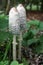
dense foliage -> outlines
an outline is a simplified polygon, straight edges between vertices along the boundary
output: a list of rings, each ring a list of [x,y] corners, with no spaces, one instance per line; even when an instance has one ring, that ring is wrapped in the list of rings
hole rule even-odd
[[[29,48],[32,49],[32,50],[34,54],[40,54],[40,53],[43,53],[43,22],[39,21],[39,20],[31,20],[29,22],[28,21],[26,25],[27,25],[27,31],[25,33],[23,33],[23,40],[22,40],[22,45],[24,48],[26,48],[26,51],[25,51],[28,56],[27,57],[30,55],[28,54],[29,51],[28,51]],[[11,33],[9,33],[9,31],[8,31],[8,16],[7,16],[3,14],[0,15],[0,65],[8,65],[10,63],[10,60],[11,60],[11,52],[10,52],[10,54],[9,54],[9,51],[11,51],[10,47],[11,48],[11,43],[12,43],[12,34]],[[12,62],[11,65],[15,64],[16,65],[15,63],[16,63],[16,62]],[[23,61],[25,64],[26,60],[25,61]],[[23,65],[23,64],[19,64],[19,65]],[[23,51],[22,52],[23,53]],[[9,56],[10,56],[10,57]],[[5,61],[6,60],[6,61]],[[18,62],[17,62],[18,63]],[[27,63],[26,64],[27,64]]]
[[[33,50],[33,52],[38,53],[43,53],[42,49],[43,51],[43,32],[42,34],[43,30],[43,22],[41,22],[37,20],[31,20],[28,22],[27,23],[28,28],[27,26],[28,30],[25,34],[24,32],[23,38],[23,42],[22,40],[23,46],[31,47]]]

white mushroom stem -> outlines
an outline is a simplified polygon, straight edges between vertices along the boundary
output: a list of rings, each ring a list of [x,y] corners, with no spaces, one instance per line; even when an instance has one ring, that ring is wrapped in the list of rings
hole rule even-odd
[[[18,59],[22,60],[21,59],[21,53],[22,55],[21,50],[22,42],[21,44],[22,40],[22,32],[20,32],[19,41],[19,46],[18,55]]]
[[[13,60],[16,60],[16,35],[14,35],[13,38]]]

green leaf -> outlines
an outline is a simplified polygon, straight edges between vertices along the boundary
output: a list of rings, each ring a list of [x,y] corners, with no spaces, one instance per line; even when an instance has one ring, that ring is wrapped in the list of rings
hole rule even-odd
[[[30,25],[34,25],[38,26],[40,24],[39,20],[30,20],[29,23]]]
[[[9,61],[2,61],[1,60],[0,65],[9,65]]]
[[[18,65],[23,65],[23,63],[22,63]]]
[[[12,61],[10,65],[19,65],[17,61]]]
[[[39,31],[39,29],[33,29],[30,31],[34,34],[32,35],[37,35],[37,34]]]
[[[33,39],[28,40],[28,46],[32,44],[37,42],[39,39],[35,38],[31,38]]]

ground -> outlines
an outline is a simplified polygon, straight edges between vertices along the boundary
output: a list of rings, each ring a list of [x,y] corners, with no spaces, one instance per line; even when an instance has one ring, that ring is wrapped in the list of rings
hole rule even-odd
[[[33,18],[39,20],[43,21],[43,12],[37,11],[27,11],[27,18],[28,20]]]

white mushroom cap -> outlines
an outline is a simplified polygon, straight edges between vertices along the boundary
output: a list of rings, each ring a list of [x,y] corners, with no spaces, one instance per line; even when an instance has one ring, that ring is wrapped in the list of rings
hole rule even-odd
[[[19,11],[20,20],[20,24],[24,25],[21,27],[26,28],[26,11],[23,5],[21,4],[20,3],[17,7],[18,13]]]
[[[26,16],[26,11],[22,4],[19,4],[17,7],[17,9],[19,13],[20,14],[22,15],[20,16]]]
[[[19,28],[20,23],[19,18],[19,14],[16,8],[15,7],[11,8],[11,10],[9,12],[9,32],[10,30],[13,34],[17,34],[19,32],[20,26]]]

